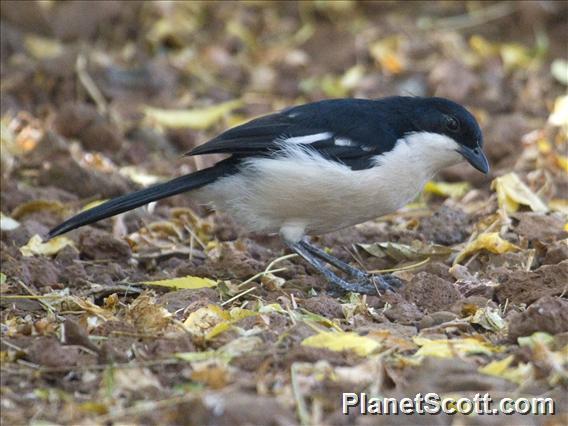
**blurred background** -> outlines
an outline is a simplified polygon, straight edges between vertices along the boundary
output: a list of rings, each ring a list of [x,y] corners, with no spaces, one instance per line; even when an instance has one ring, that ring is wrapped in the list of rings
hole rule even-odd
[[[514,164],[520,137],[531,128],[531,121],[548,117],[556,95],[565,91],[567,46],[566,1],[506,1],[358,2],[334,1],[292,2],[49,1],[1,1],[1,98],[2,130],[13,128],[21,140],[13,146],[4,137],[3,177],[15,163],[5,156],[33,148],[47,132],[65,148],[72,140],[96,157],[91,166],[107,173],[111,164],[143,165],[158,175],[173,175],[214,159],[192,158],[179,161],[178,156],[220,131],[241,121],[287,106],[323,98],[352,97],[374,98],[389,95],[434,95],[447,97],[471,107],[485,128],[488,151],[494,166]],[[128,184],[117,178],[100,187],[99,178],[92,187],[76,188],[74,180],[59,176],[58,186],[81,197],[97,193],[104,197],[118,194]],[[445,177],[452,180],[481,179],[474,171],[455,169]],[[44,169],[37,177],[39,185],[53,184],[54,176]]]

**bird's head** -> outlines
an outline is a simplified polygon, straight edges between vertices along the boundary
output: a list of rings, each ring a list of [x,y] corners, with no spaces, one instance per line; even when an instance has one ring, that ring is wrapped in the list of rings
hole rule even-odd
[[[414,136],[417,144],[427,144],[439,155],[439,159],[444,166],[454,164],[464,160],[468,162],[475,168],[485,174],[489,172],[489,163],[483,151],[483,138],[481,130],[475,118],[469,111],[459,104],[444,98],[432,97],[428,98],[405,98],[408,103],[404,106],[409,122],[404,132],[405,138],[410,139]]]

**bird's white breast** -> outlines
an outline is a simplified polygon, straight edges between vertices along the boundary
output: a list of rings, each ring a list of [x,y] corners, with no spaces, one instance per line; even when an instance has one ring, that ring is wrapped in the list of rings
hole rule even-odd
[[[238,173],[220,179],[195,193],[202,202],[212,202],[217,207],[229,213],[252,231],[279,232],[288,240],[298,240],[305,234],[321,234],[363,222],[392,212],[402,207],[414,198],[426,182],[441,168],[461,160],[455,151],[456,145],[452,139],[434,134],[417,133],[400,140],[390,152],[374,158],[376,166],[362,170],[352,170],[347,166],[324,158],[315,152],[296,144],[288,148],[284,154],[276,158],[251,158],[245,162]]]

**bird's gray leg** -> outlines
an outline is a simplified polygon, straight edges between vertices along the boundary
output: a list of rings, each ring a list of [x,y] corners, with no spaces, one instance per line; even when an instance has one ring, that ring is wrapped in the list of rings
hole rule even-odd
[[[319,260],[307,250],[301,242],[295,243],[286,242],[286,244],[326,278],[331,283],[339,287],[343,290],[349,292],[354,292],[366,294],[377,294],[379,289],[370,279],[360,283],[349,283],[338,276],[325,266],[324,263]]]
[[[312,254],[349,275],[355,278],[362,279],[367,278],[368,274],[365,272],[353,267],[345,262],[327,253],[323,250],[311,244],[307,240],[302,240],[299,244]]]
[[[303,240],[298,243],[309,253],[316,257],[337,268],[352,277],[356,279],[358,283],[363,283],[367,282],[375,285],[378,290],[393,290],[401,286],[401,283],[399,279],[393,276],[388,276],[372,275],[353,267],[345,262],[327,253],[323,250],[311,244],[307,240]]]

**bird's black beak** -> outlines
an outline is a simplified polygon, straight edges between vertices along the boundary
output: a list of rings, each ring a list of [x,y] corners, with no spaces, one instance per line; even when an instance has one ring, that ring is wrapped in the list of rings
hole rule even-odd
[[[480,147],[471,148],[463,145],[457,151],[476,169],[480,171],[486,175],[489,171],[489,165],[486,155]]]

